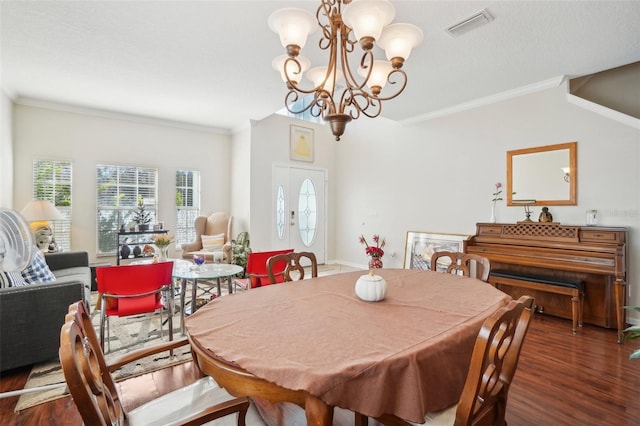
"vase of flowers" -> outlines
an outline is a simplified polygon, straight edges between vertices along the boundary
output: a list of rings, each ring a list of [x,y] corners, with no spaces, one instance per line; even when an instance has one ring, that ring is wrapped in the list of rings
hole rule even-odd
[[[495,190],[493,194],[491,209],[491,216],[489,222],[491,223],[495,223],[496,221],[495,209],[496,207],[496,202],[503,199],[501,196],[502,190],[502,183],[498,181],[495,185]]]
[[[384,254],[383,248],[386,244],[386,240],[384,238],[380,239],[379,235],[374,234],[372,239],[376,246],[369,245],[362,234],[359,239],[360,243],[366,246],[365,253],[371,257],[369,264],[369,269],[378,269],[384,267],[381,259]]]
[[[171,236],[165,234],[161,234],[153,237],[153,241],[155,246],[160,250],[159,259],[161,261],[166,261],[168,258],[168,252],[169,246],[173,239]]]

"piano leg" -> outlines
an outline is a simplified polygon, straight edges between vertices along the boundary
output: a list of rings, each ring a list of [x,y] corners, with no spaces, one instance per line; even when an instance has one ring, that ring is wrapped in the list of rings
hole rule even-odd
[[[581,291],[579,293],[571,298],[572,304],[572,328],[573,334],[577,334],[578,326],[582,328],[582,301],[583,299]]]
[[[625,319],[625,312],[623,307],[625,299],[626,283],[622,280],[616,279],[614,286],[616,308],[617,330],[618,331],[617,338],[617,342],[620,344],[624,343],[624,335],[623,330],[626,326]]]

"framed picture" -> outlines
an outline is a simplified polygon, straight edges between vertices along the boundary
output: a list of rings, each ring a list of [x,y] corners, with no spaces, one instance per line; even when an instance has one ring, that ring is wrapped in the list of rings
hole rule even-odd
[[[456,234],[442,234],[423,232],[407,231],[404,260],[404,269],[411,269],[430,270],[431,256],[438,251],[444,251],[463,252],[465,241],[469,239],[470,235]],[[441,271],[445,271],[448,266],[449,258],[442,258],[438,261],[437,270]]]
[[[290,125],[290,159],[299,161],[312,162],[314,161],[314,129],[294,125]]]

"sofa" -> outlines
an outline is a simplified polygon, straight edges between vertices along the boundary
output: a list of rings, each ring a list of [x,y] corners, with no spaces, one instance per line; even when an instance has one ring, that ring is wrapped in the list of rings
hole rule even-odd
[[[63,252],[44,255],[46,262],[56,278],[55,282],[44,284],[34,284],[18,287],[0,288],[0,372],[14,368],[58,358],[60,329],[63,324],[69,305],[81,299],[90,300],[91,276],[87,252]]]

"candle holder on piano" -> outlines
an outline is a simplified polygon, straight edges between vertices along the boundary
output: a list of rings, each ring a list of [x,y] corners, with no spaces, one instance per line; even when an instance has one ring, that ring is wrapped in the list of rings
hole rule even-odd
[[[531,206],[535,204],[537,200],[512,200],[512,204],[515,205],[522,205],[524,208],[525,213],[526,217],[522,222],[533,222],[533,221],[530,216],[531,216],[532,211],[531,210]]]

